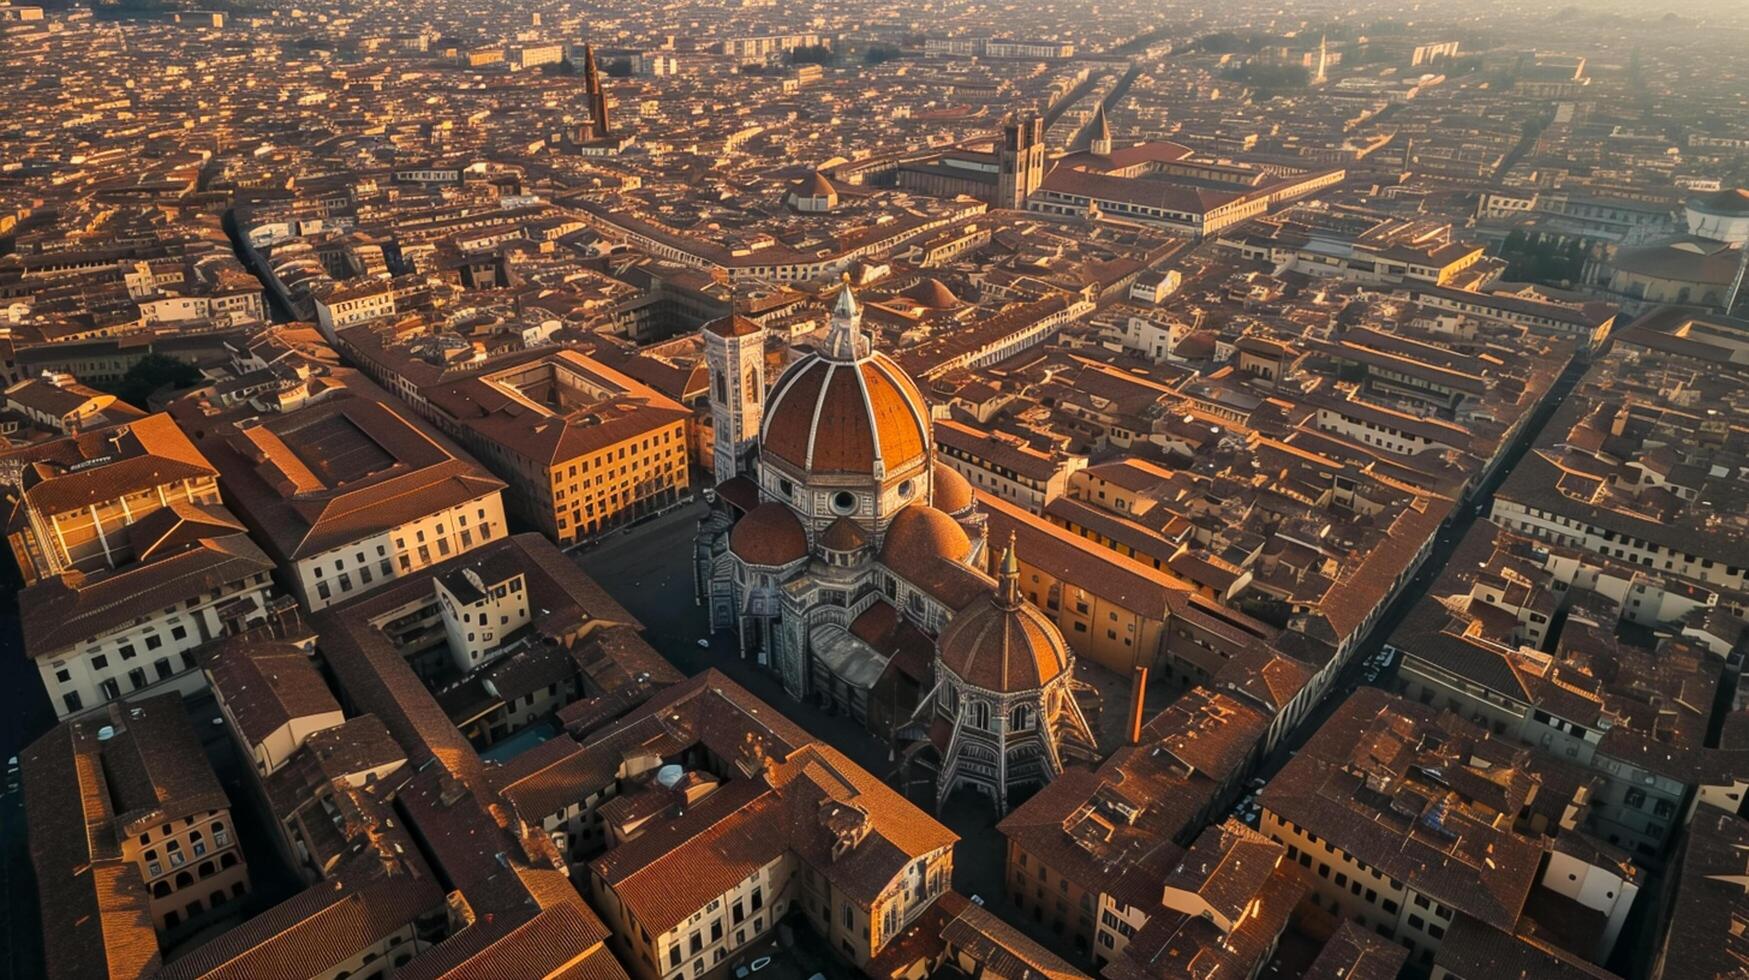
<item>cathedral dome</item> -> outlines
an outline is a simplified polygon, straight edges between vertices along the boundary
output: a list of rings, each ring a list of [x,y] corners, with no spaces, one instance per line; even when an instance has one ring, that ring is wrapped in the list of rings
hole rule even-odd
[[[894,518],[887,531],[880,553],[881,562],[901,571],[927,567],[925,563],[938,558],[964,563],[970,556],[973,547],[964,529],[950,516],[935,508],[919,504],[914,504],[901,510]]]
[[[1021,598],[1018,564],[1011,546],[1004,555],[1001,579],[993,594],[955,614],[937,640],[938,664],[965,683],[1000,695],[1037,690],[1070,671],[1072,659],[1062,634],[1041,610]]]
[[[811,353],[789,367],[777,381],[767,402],[761,441],[762,455],[803,476],[873,476],[881,478],[917,467],[929,458],[932,443],[929,413],[922,395],[912,380],[884,354],[873,352],[859,328],[860,315],[847,286],[840,294],[831,336],[824,350]]]
[[[730,533],[730,551],[746,564],[771,567],[782,566],[806,557],[808,553],[807,537],[796,515],[782,503],[771,501],[759,505],[736,522]]]
[[[929,417],[921,393],[896,365],[878,352],[855,362],[841,362],[813,353],[790,367],[778,381],[768,405],[762,442],[763,452],[805,475],[889,474],[904,471],[926,459],[930,445]]]
[[[973,488],[964,476],[937,458],[933,465],[933,507],[950,515],[959,515],[970,509],[974,503]]]

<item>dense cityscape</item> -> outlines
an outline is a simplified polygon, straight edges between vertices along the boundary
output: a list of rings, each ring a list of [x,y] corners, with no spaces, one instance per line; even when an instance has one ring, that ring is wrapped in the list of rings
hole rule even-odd
[[[8,977],[187,980],[828,980],[1033,980],[1696,980],[1749,977],[1749,94],[1749,8],[1732,3],[1191,3],[1169,0],[530,3],[0,0],[0,497],[10,560],[0,559],[1,948]]]

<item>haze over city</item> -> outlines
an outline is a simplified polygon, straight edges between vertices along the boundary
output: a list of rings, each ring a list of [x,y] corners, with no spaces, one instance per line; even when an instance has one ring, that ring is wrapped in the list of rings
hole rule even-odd
[[[1741,3],[1186,3],[1176,0],[385,3],[380,0],[0,0],[0,698],[0,974],[54,980],[925,980],[1721,980],[1749,976],[1749,685],[1749,7]]]

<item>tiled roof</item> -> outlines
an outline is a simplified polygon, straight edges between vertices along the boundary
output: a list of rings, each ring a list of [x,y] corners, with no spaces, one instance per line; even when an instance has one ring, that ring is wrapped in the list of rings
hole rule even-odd
[[[311,659],[311,653],[296,643],[253,632],[224,639],[205,665],[215,689],[222,696],[247,743],[258,744],[295,719],[331,713],[337,715],[342,711]]]
[[[1345,920],[1328,941],[1300,980],[1396,980],[1409,955],[1409,949],[1382,937],[1356,922]]]
[[[218,420],[200,441],[219,468],[226,497],[280,560],[295,561],[355,541],[394,526],[504,489],[500,481],[389,401],[387,394],[360,378],[341,392],[299,410],[246,426]]]
[[[27,650],[36,658],[61,655],[67,647],[158,613],[163,609],[273,570],[273,564],[246,533],[231,533],[222,537],[197,539],[168,552],[162,550],[147,560],[87,576],[74,571],[36,583],[22,592],[21,617]]]
[[[1345,852],[1449,906],[1509,932],[1517,922],[1535,880],[1542,849],[1537,842],[1494,824],[1487,807],[1471,813],[1471,804],[1448,786],[1456,771],[1468,765],[1459,740],[1437,727],[1435,712],[1369,687],[1358,690],[1261,792],[1260,801],[1266,809],[1340,846]],[[1489,785],[1509,789],[1495,804],[1514,813],[1528,800],[1534,776],[1497,765],[1485,773]],[[1409,779],[1410,766],[1447,773],[1445,788]],[[1391,774],[1388,782],[1370,778],[1372,771]]]
[[[153,973],[159,965],[159,949],[150,911],[147,887],[136,864],[123,859],[113,826],[113,814],[95,729],[63,723],[20,753],[25,813],[43,931],[45,964],[50,977],[135,978]]]
[[[45,514],[55,514],[103,503],[122,496],[185,480],[205,479],[217,475],[215,469],[167,414],[160,413],[114,427],[90,431],[20,451],[17,455],[30,462],[23,475],[23,487],[29,504]]]

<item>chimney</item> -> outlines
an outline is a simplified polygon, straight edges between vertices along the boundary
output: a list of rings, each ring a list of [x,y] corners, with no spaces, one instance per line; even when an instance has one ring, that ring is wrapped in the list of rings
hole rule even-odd
[[[1127,736],[1129,745],[1139,745],[1142,737],[1146,688],[1149,671],[1147,666],[1137,665],[1134,669],[1129,707]]]
[[[221,623],[221,634],[227,637],[239,635],[247,629],[247,616],[252,607],[252,603],[233,600],[217,608],[216,613]]]
[[[268,602],[267,612],[272,634],[279,639],[291,639],[301,631],[301,610],[294,596],[287,595],[274,598]]]

